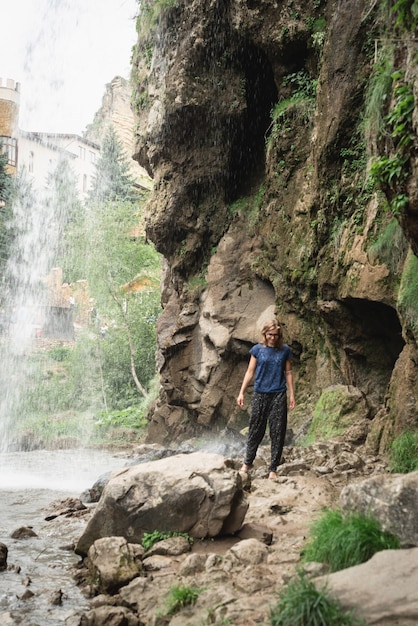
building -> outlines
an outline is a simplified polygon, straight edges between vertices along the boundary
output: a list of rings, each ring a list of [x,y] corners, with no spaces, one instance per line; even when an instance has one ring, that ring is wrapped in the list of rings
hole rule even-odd
[[[3,83],[3,79],[0,77],[0,140],[2,143],[3,149],[8,155],[8,165],[9,173],[15,176],[17,169],[17,147],[18,125],[20,98],[20,84],[8,79]]]
[[[33,179],[36,187],[42,187],[45,183],[49,173],[54,170],[59,159],[64,157],[68,159],[77,181],[77,190],[81,199],[85,198],[90,188],[95,171],[95,166],[100,150],[98,145],[74,134],[55,134],[34,132],[18,131],[18,159],[17,166],[19,170],[23,165]]]
[[[45,185],[48,175],[54,171],[59,160],[63,157],[68,159],[77,181],[77,189],[81,199],[85,198],[90,188],[95,171],[95,164],[100,153],[100,149],[98,145],[80,136],[73,134],[56,134],[24,131],[19,129],[19,123],[20,85],[9,78],[5,81],[0,77],[0,139],[4,150],[8,155],[8,166],[10,174],[15,175],[24,166],[34,182],[34,189],[42,189]]]

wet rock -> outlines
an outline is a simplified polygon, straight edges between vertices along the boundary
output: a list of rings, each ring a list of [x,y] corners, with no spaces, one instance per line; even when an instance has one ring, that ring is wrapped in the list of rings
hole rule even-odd
[[[52,593],[49,600],[51,605],[58,606],[62,605],[63,597],[64,599],[65,595],[60,588]]]
[[[66,498],[66,499],[57,501],[52,504],[54,511],[50,514],[45,517],[45,521],[50,521],[60,516],[76,516],[85,512],[87,512],[87,507],[83,504],[79,498]]]
[[[32,527],[21,527],[12,532],[10,536],[15,539],[23,539],[32,537],[36,537],[38,536]]]
[[[4,571],[7,567],[8,548],[4,543],[0,542],[0,571]]]

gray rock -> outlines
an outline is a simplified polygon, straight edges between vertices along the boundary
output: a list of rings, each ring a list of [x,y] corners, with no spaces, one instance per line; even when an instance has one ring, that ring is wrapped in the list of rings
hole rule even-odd
[[[326,584],[332,596],[336,597],[346,609],[352,610],[366,621],[369,626],[415,626],[418,622],[418,548],[407,550],[388,550],[377,553],[368,562],[326,576],[314,579],[315,584],[319,590]]]
[[[84,556],[96,539],[108,536],[121,536],[134,543],[140,543],[144,533],[156,530],[181,532],[197,538],[209,537],[236,532],[241,528],[248,506],[239,474],[229,466],[221,455],[200,453],[179,455],[123,469],[113,473],[104,490],[96,509],[76,547],[76,553]]]
[[[344,488],[339,496],[342,509],[355,511],[372,516],[379,521],[383,529],[391,532],[397,536],[405,547],[418,545],[418,472],[414,472],[404,475],[381,475],[372,477],[358,483],[353,483]]]
[[[88,551],[88,555],[94,577],[99,579],[99,587],[106,590],[114,590],[126,584],[141,573],[143,569],[141,558],[143,554],[142,546],[128,543],[123,537],[105,537],[95,541]]]

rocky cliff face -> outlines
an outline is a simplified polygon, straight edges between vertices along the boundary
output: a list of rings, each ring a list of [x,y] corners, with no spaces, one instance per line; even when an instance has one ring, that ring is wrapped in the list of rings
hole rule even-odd
[[[92,124],[88,125],[84,133],[86,138],[100,145],[110,125],[114,128],[115,132],[125,151],[130,163],[130,172],[135,181],[141,186],[147,189],[152,188],[152,181],[144,168],[137,162],[130,158],[134,150],[134,138],[132,130],[135,122],[134,116],[131,105],[131,88],[128,80],[117,75],[111,82],[106,85],[101,107],[96,113]]]
[[[167,261],[162,296],[164,311],[158,323],[161,394],[152,416],[149,437],[163,442],[206,430],[239,429],[247,420],[247,413],[236,408],[235,400],[248,360],[248,349],[258,338],[262,323],[276,314],[284,325],[286,339],[293,351],[298,406],[291,418],[295,427],[310,418],[317,399],[332,385],[343,385],[367,404],[363,436],[375,450],[383,451],[393,436],[418,423],[417,260],[418,245],[416,175],[416,44],[412,34],[413,16],[369,0],[179,0],[163,3],[150,0],[142,4],[133,74],[138,125],[135,158],[153,175],[155,185],[148,212],[147,233]]]

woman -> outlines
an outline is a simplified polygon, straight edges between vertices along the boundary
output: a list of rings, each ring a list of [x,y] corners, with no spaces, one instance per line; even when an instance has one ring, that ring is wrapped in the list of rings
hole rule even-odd
[[[283,335],[281,327],[277,320],[273,319],[265,324],[261,332],[262,337],[261,342],[252,347],[250,351],[251,357],[236,403],[242,408],[244,404],[244,393],[255,375],[254,391],[251,400],[251,412],[245,459],[241,471],[246,472],[250,469],[256,456],[257,450],[265,434],[268,420],[271,443],[271,459],[269,469],[269,479],[277,478],[276,470],[279,464],[283,449],[287,425],[287,399],[286,390],[289,389],[289,406],[292,410],[295,406],[293,379],[291,364],[292,353],[288,345],[283,343]]]

